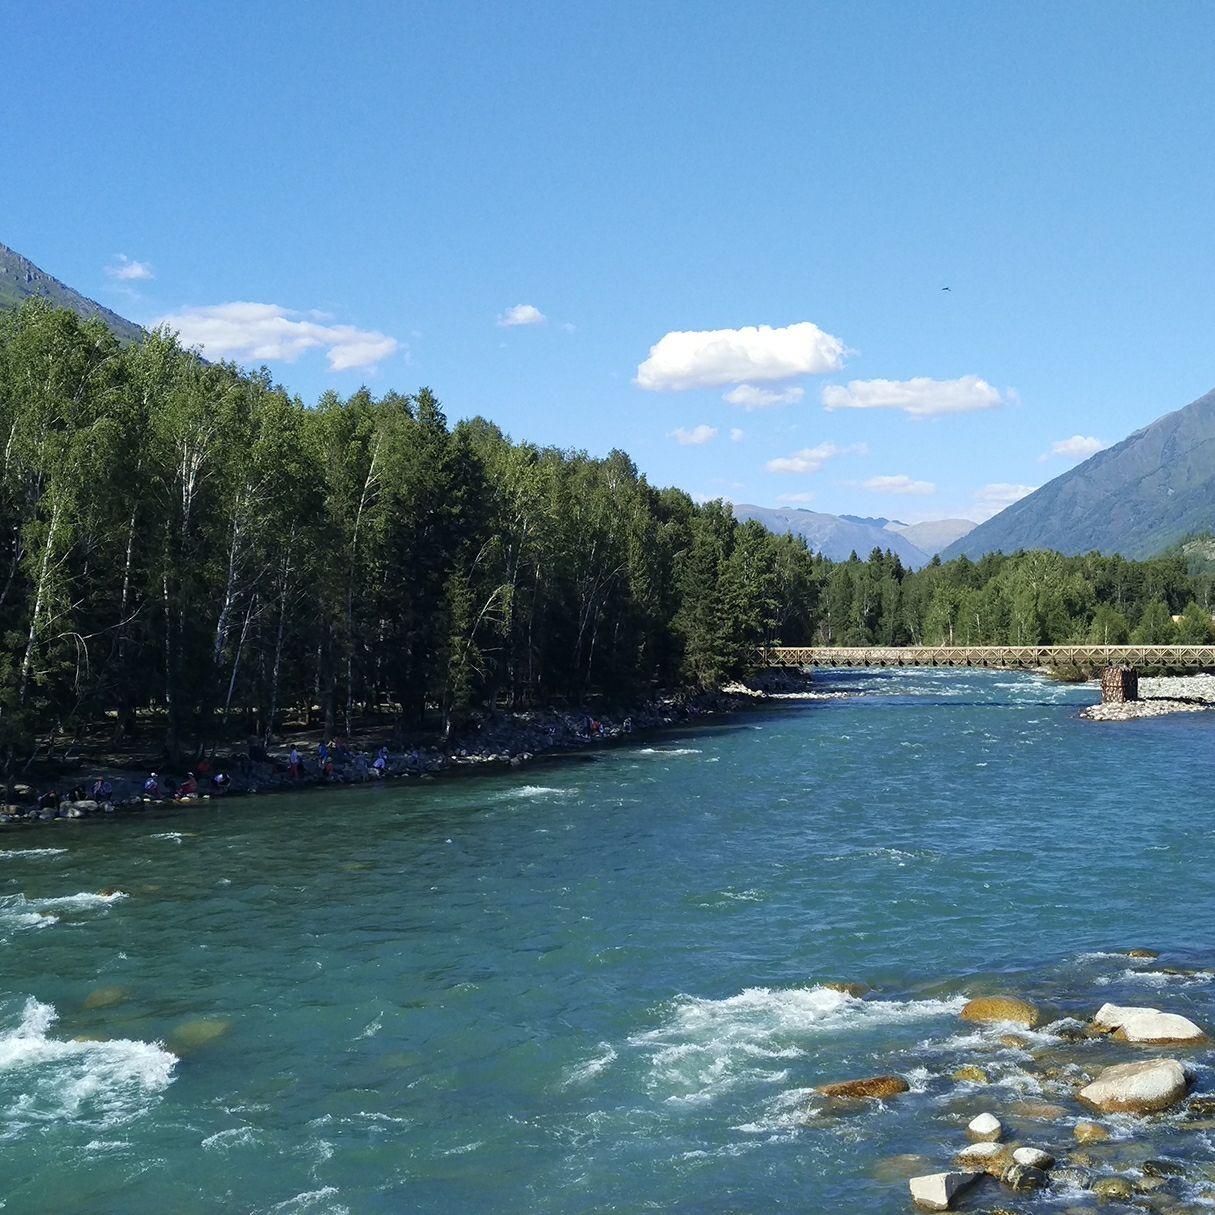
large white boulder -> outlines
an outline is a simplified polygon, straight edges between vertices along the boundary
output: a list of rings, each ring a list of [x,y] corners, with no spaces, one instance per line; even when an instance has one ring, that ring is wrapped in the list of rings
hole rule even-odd
[[[1198,1043],[1207,1039],[1202,1029],[1186,1017],[1148,1007],[1119,1006],[1107,1003],[1100,1008],[1094,1018],[1094,1024],[1099,1028],[1115,1034],[1120,1039],[1131,1043],[1144,1044]]]
[[[982,1113],[971,1120],[967,1127],[967,1135],[971,1140],[996,1142],[1002,1137],[1003,1129],[1000,1120],[990,1113]]]
[[[909,1180],[911,1196],[916,1206],[923,1210],[932,1211],[946,1211],[950,1209],[953,1199],[976,1180],[979,1174],[970,1172],[943,1172],[914,1177]]]
[[[1143,1113],[1158,1111],[1174,1105],[1185,1096],[1188,1085],[1187,1072],[1180,1062],[1168,1058],[1116,1065],[1103,1069],[1095,1079],[1078,1093],[1079,1101],[1101,1112],[1120,1112]]]

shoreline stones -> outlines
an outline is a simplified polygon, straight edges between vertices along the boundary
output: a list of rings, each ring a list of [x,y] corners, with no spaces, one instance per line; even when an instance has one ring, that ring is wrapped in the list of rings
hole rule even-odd
[[[1043,1171],[1050,1169],[1055,1164],[1055,1158],[1048,1152],[1042,1149],[1029,1146],[1015,1148],[1012,1154],[1013,1161],[1018,1164]]]
[[[1076,1141],[1083,1144],[1100,1142],[1104,1142],[1110,1138],[1110,1132],[1104,1127],[1097,1123],[1089,1121],[1079,1121],[1074,1125],[1073,1134]]]
[[[946,1211],[950,1209],[953,1199],[977,1180],[979,1174],[971,1172],[942,1172],[909,1178],[909,1187],[912,1199],[919,1209],[929,1211]]]
[[[1207,1035],[1200,1027],[1186,1017],[1148,1007],[1120,1006],[1108,1003],[1100,1008],[1092,1020],[1096,1027],[1121,1041],[1142,1045],[1197,1044],[1207,1041]]]
[[[1041,1014],[1034,1004],[1016,997],[995,995],[977,997],[969,1001],[960,1012],[961,1019],[972,1022],[985,1023],[1010,1023],[1022,1025],[1031,1029],[1036,1027],[1041,1021]]]
[[[1116,1065],[1104,1068],[1093,1081],[1081,1089],[1076,1096],[1080,1102],[1100,1112],[1150,1113],[1169,1108],[1184,1098],[1188,1088],[1188,1076],[1182,1063],[1171,1059],[1157,1059]]]
[[[1009,1150],[1002,1144],[992,1141],[983,1141],[968,1145],[955,1155],[954,1162],[962,1171],[985,1173],[998,1179],[1009,1165]]]
[[[816,1091],[823,1096],[830,1098],[859,1099],[885,1099],[909,1091],[911,1086],[903,1077],[894,1075],[883,1075],[873,1077],[837,1082],[818,1086]]]

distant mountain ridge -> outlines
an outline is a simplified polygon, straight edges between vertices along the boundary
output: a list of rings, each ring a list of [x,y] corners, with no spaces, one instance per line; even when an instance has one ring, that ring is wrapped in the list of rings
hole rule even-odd
[[[921,568],[941,549],[976,526],[969,520],[941,520],[909,525],[879,517],[835,515],[798,508],[770,508],[747,504],[734,504],[734,515],[741,520],[754,519],[773,532],[790,532],[803,536],[812,550],[838,561],[846,560],[853,551],[864,559],[875,547],[895,553],[903,563],[911,568]]]
[[[1181,409],[1168,414],[1072,468],[949,545],[941,554],[943,560],[964,555],[973,559],[993,551],[1013,552],[1019,549],[1050,548],[1071,556],[1093,550],[1135,558],[1147,558],[1199,532],[1215,530],[1215,389]]]
[[[142,328],[93,300],[84,296],[41,269],[22,255],[0,242],[0,308],[16,306],[28,298],[38,296],[45,298],[55,306],[69,309],[85,319],[101,319],[121,341],[137,341],[144,335]]]

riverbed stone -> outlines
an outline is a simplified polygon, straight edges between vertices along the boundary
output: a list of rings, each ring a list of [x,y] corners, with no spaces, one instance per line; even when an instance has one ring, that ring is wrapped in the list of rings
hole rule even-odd
[[[987,1111],[978,1115],[969,1122],[966,1132],[968,1137],[973,1141],[996,1142],[1000,1140],[1003,1134],[1003,1128],[998,1118]]]
[[[1113,1035],[1121,1041],[1146,1045],[1183,1044],[1197,1044],[1207,1041],[1207,1036],[1199,1026],[1184,1016],[1148,1007],[1118,1006],[1108,1003],[1100,1008],[1093,1018],[1096,1027]]]
[[[1022,1146],[1013,1150],[1012,1157],[1015,1163],[1045,1171],[1051,1168],[1055,1162],[1055,1158],[1048,1152],[1040,1148],[1029,1146]]]
[[[1076,1123],[1073,1133],[1076,1140],[1081,1143],[1090,1143],[1106,1141],[1110,1138],[1110,1132],[1104,1127],[1094,1122],[1082,1120]]]
[[[952,1074],[952,1079],[959,1082],[986,1084],[990,1083],[988,1073],[982,1068],[973,1064],[967,1064],[955,1070]]]
[[[975,997],[962,1008],[960,1015],[963,1020],[982,1023],[995,1023],[1010,1022],[1033,1028],[1040,1023],[1041,1015],[1036,1006],[1020,998],[1001,995]]]
[[[882,1075],[873,1077],[837,1082],[819,1086],[816,1091],[825,1097],[852,1099],[884,1099],[909,1091],[910,1085],[903,1077],[894,1075]]]
[[[176,1048],[190,1050],[208,1045],[224,1035],[231,1029],[232,1021],[227,1018],[199,1018],[179,1024],[170,1034],[170,1045]]]
[[[1067,1117],[1069,1112],[1066,1107],[1056,1103],[1035,1099],[1028,1098],[1011,1102],[1007,1108],[1008,1113],[1015,1117],[1029,1119],[1037,1121],[1057,1121]]]
[[[931,1158],[918,1154],[901,1154],[880,1159],[872,1166],[871,1175],[874,1179],[883,1182],[903,1181],[920,1174],[927,1168],[931,1168],[934,1162]]]
[[[909,1179],[909,1187],[912,1199],[918,1208],[929,1211],[946,1211],[950,1209],[954,1199],[977,1180],[979,1174],[971,1172],[941,1172],[933,1174],[923,1175]]]
[[[111,1007],[127,1000],[130,994],[128,989],[118,986],[109,986],[96,989],[87,995],[82,1004],[82,1009],[89,1010]]]
[[[1120,1064],[1103,1069],[1093,1081],[1080,1090],[1077,1096],[1082,1103],[1101,1112],[1149,1113],[1169,1108],[1185,1097],[1188,1086],[1187,1072],[1180,1062],[1170,1059],[1154,1059],[1140,1062]]]
[[[857,982],[832,980],[824,982],[820,986],[857,998],[862,998],[870,993],[873,989],[867,984]]]
[[[1045,1187],[1049,1183],[1045,1170],[1020,1163],[1014,1162],[1007,1167],[1000,1178],[1002,1184],[1017,1192],[1031,1192]]]
[[[1135,959],[1139,959],[1154,960],[1160,956],[1158,952],[1147,948],[1132,948],[1124,951],[1124,956]]]
[[[967,1146],[959,1151],[954,1158],[954,1163],[960,1170],[983,1173],[999,1178],[1010,1162],[1009,1150],[1006,1146],[994,1141],[981,1141]]]
[[[1135,1191],[1132,1183],[1128,1178],[1115,1176],[1100,1178],[1093,1182],[1091,1189],[1093,1193],[1106,1200],[1127,1200],[1133,1197]]]

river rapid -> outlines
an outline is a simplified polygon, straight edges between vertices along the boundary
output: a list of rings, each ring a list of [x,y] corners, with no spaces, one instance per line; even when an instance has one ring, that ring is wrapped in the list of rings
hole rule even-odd
[[[24,1212],[631,1212],[908,1211],[906,1183],[885,1158],[915,1152],[944,1169],[970,1114],[1048,1092],[1025,1050],[1011,1049],[956,1017],[967,994],[1006,990],[1046,1003],[1056,1016],[1090,1016],[1100,1002],[1154,1003],[1214,1027],[1215,829],[1210,813],[1215,713],[1102,725],[1076,718],[1095,693],[1026,674],[911,670],[822,674],[816,686],[858,693],[846,699],[782,702],[703,729],[500,775],[247,799],[86,823],[61,822],[0,834],[0,1210]],[[893,1070],[910,1078],[912,1092],[862,1109],[825,1111],[811,1090],[825,1082]],[[1151,1133],[1185,1140],[1182,1151],[1210,1151],[1209,1131],[1183,1133],[1165,1120]],[[949,1079],[961,1063],[981,1062],[994,1082],[985,1089]],[[1026,1210],[1085,1206],[1076,1193],[1031,1199]],[[1141,945],[1164,951],[1160,962],[1131,960],[1114,952]],[[871,985],[864,1000],[822,986],[836,979]],[[1069,1135],[1067,1124],[1040,1129],[1039,1142]],[[994,1191],[962,1205],[1000,1205]],[[1199,1056],[1199,1087],[1215,1088]]]

